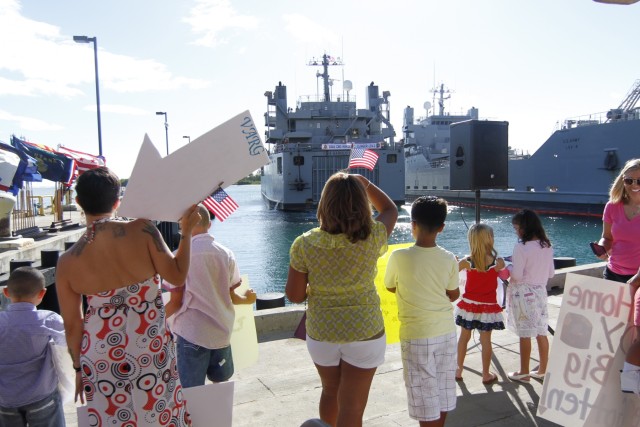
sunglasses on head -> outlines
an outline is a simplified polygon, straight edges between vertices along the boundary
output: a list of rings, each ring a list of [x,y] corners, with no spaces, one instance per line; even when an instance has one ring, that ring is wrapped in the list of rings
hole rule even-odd
[[[627,177],[623,178],[623,181],[625,185],[631,185],[635,182],[638,185],[640,185],[640,177],[639,179],[629,178],[625,178]]]

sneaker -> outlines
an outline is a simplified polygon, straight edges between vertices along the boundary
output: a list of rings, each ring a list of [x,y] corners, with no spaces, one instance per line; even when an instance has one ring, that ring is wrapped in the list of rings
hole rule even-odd
[[[635,393],[640,395],[640,370],[629,371],[621,372],[620,376],[621,380],[621,388],[622,392],[629,393]]]

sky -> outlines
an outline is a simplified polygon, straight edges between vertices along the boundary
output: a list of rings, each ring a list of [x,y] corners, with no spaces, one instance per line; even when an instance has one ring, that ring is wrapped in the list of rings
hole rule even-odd
[[[604,112],[619,105],[640,75],[638,44],[640,37],[640,3],[628,6],[600,4],[590,0],[327,0],[320,2],[296,0],[113,0],[96,2],[83,0],[0,0],[0,141],[9,142],[11,134],[55,148],[59,145],[97,155],[98,141],[93,44],[74,43],[74,34],[97,38],[103,154],[108,165],[122,178],[129,177],[146,133],[162,155],[166,155],[164,118],[155,112],[167,112],[169,152],[173,152],[205,132],[248,109],[264,135],[265,91],[273,91],[279,81],[288,86],[288,104],[293,107],[301,96],[318,94],[317,68],[306,64],[325,53],[343,59],[343,67],[330,67],[334,95],[342,90],[342,81],[349,80],[359,108],[365,108],[365,87],[372,81],[390,93],[391,120],[399,141],[402,137],[403,110],[407,105],[415,108],[416,116],[425,116],[424,102],[433,102],[431,90],[442,83],[452,92],[445,109],[455,115],[476,106],[482,119],[509,121],[509,146],[533,153],[564,119]]]

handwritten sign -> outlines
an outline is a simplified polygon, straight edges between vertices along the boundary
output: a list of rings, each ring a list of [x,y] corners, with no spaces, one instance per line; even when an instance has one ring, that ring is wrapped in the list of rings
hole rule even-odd
[[[633,300],[629,285],[581,275],[567,273],[561,309],[549,359],[549,363],[538,407],[538,416],[562,425],[594,427],[598,426],[617,427],[636,425],[640,417],[640,401],[636,396],[620,392],[620,372],[632,337],[631,311]]]
[[[220,187],[226,188],[270,161],[249,111],[245,111],[213,129],[162,159],[157,149],[146,134],[141,147],[121,204],[118,210],[118,215],[133,218],[142,218],[163,221],[177,221],[188,207],[203,200]]]

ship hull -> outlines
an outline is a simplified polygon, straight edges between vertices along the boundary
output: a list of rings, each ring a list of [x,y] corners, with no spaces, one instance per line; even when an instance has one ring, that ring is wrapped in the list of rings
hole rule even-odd
[[[270,208],[285,211],[306,211],[315,209],[320,199],[323,187],[330,176],[336,172],[347,169],[349,161],[350,150],[344,150],[299,149],[288,147],[279,152],[271,154],[269,164],[263,167],[261,179],[261,192],[264,200]],[[405,203],[404,184],[404,155],[402,147],[375,150],[379,157],[378,161],[373,171],[364,168],[350,169],[349,172],[363,175],[380,188],[399,206]]]
[[[594,124],[558,130],[531,156],[508,160],[509,190],[484,190],[480,192],[479,202],[482,207],[506,210],[527,208],[550,214],[567,215],[601,216],[608,197],[609,188],[627,160],[640,157],[640,121],[636,118],[632,120]],[[405,190],[407,199],[412,200],[421,195],[431,195],[443,197],[453,204],[476,206],[476,193],[472,191],[454,191],[449,188],[450,169],[441,162],[437,168],[420,154],[407,157],[406,182]]]

